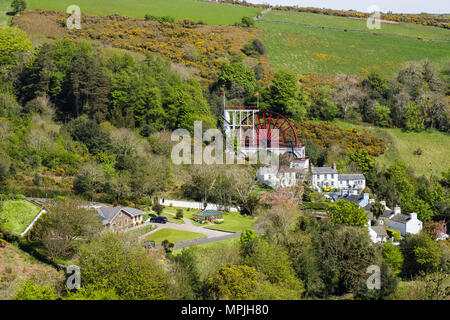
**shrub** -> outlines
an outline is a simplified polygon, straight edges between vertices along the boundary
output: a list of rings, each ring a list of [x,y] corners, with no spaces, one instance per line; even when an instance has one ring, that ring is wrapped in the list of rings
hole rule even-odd
[[[176,218],[178,219],[182,219],[183,217],[183,210],[181,209],[177,209],[176,214]]]
[[[13,0],[11,4],[11,6],[13,9],[15,13],[17,13],[21,12],[25,10],[27,6],[25,0]]]
[[[391,229],[387,229],[387,231],[388,237],[393,238],[395,242],[397,242],[401,240],[401,232],[397,230]]]

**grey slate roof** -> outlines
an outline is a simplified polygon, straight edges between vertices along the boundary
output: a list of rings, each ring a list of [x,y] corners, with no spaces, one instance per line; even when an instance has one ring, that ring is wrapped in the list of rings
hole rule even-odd
[[[371,227],[377,234],[379,236],[387,236],[387,233],[385,227],[381,226],[375,226]]]
[[[379,217],[386,218],[390,218],[390,216],[395,212],[392,210],[387,210],[389,209],[385,210],[381,216]]]
[[[337,171],[334,169],[330,167],[313,167],[312,170],[312,174],[337,174]]]
[[[97,213],[98,213],[103,223],[103,224],[107,224],[114,220],[115,217],[122,211],[126,212],[127,213],[132,217],[142,215],[146,212],[133,208],[127,207],[101,207],[97,209]]]
[[[410,216],[408,215],[400,214],[400,213],[395,215],[390,219],[393,221],[401,223],[406,223],[409,219],[410,221]]]
[[[340,174],[338,177],[339,182],[340,181],[351,180],[365,180],[365,178],[363,174]]]
[[[340,200],[344,200],[349,201],[354,203],[359,204],[360,200],[364,199],[362,195],[343,195],[345,196],[340,196],[336,199]]]

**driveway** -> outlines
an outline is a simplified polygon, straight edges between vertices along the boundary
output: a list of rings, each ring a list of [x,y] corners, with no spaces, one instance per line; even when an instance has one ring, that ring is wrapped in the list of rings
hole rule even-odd
[[[184,224],[171,222],[167,222],[166,224],[150,223],[152,225],[156,226],[157,228],[146,234],[141,237],[147,236],[157,231],[164,229],[172,229],[176,230],[193,232],[198,233],[205,235],[207,239],[213,238],[217,238],[236,234],[232,232],[223,231],[208,229],[204,227],[196,226],[192,223],[190,219],[186,218],[183,218]],[[164,211],[164,213],[169,214],[175,216],[173,213]]]

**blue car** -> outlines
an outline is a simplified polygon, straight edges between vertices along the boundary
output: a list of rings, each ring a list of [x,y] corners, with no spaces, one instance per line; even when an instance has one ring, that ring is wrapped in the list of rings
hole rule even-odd
[[[167,217],[161,216],[157,216],[159,217],[153,217],[149,220],[151,221],[149,222],[160,223],[164,224],[168,222],[168,221]]]

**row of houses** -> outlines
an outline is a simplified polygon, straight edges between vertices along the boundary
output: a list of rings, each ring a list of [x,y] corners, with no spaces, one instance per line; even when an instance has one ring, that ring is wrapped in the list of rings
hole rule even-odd
[[[401,208],[397,206],[393,209],[387,207],[385,201],[379,201],[384,207],[383,214],[376,218],[372,215],[371,208],[372,204],[375,203],[375,199],[370,199],[369,193],[364,193],[361,195],[348,194],[342,195],[334,194],[330,197],[332,201],[336,201],[340,199],[355,203],[360,207],[367,211],[369,215],[368,223],[367,224],[370,237],[373,243],[382,243],[387,241],[387,228],[396,230],[400,232],[402,236],[409,234],[418,234],[423,228],[423,222],[417,218],[417,213],[413,212],[408,215],[401,212]],[[376,222],[374,226],[372,226],[372,221]]]
[[[263,166],[258,169],[256,177],[259,181],[273,188],[288,187],[300,185],[305,181],[310,181],[312,188],[317,191],[331,191],[334,189],[339,190],[344,194],[358,194],[364,190],[366,186],[366,181],[363,174],[339,174],[336,169],[336,166],[330,167],[314,167],[309,165],[309,162],[295,160],[290,162],[290,166]]]

